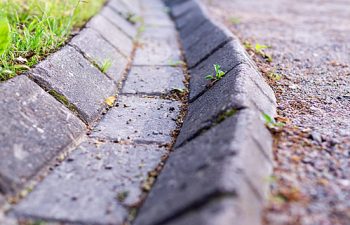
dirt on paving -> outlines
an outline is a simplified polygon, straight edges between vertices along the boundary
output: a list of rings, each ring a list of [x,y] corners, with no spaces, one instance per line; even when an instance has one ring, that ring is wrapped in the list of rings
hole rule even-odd
[[[240,38],[276,93],[278,101],[278,121],[286,123],[286,126],[275,131],[275,165],[274,174],[271,180],[272,193],[269,204],[266,208],[263,218],[266,224],[273,224],[334,225],[339,224],[350,225],[350,0],[212,0],[202,0],[208,7],[210,13],[215,18],[223,22]],[[269,46],[266,50],[262,45]]]

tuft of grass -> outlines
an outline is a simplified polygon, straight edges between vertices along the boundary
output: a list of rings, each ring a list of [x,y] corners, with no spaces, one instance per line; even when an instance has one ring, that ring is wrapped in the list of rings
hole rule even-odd
[[[248,42],[249,41],[244,41],[243,43],[244,47],[248,50],[250,50],[256,54],[256,55],[260,55],[263,58],[268,62],[272,62],[273,60],[272,56],[264,51],[269,48],[271,47],[269,46],[257,43],[253,47],[252,43]]]
[[[112,64],[112,61],[109,59],[105,59],[107,60],[104,60],[99,68],[100,68],[101,72],[106,73],[108,71]]]
[[[285,125],[284,123],[278,122],[272,117],[269,115],[265,113],[263,113],[263,117],[265,121],[265,125],[269,128],[275,128],[284,127]]]
[[[86,1],[78,0],[5,0],[0,2],[0,18],[8,18],[6,19],[0,19],[0,36],[6,35],[6,22],[10,28],[10,40],[8,45],[4,49],[0,51],[0,82],[9,79],[27,70],[49,54],[53,52],[63,45],[69,38],[72,31],[80,27],[92,16],[95,15],[106,0],[90,0]]]
[[[204,77],[208,80],[217,81],[221,79],[221,78],[225,76],[226,72],[225,72],[221,70],[221,66],[219,64],[215,64],[213,65],[215,70],[215,75],[208,75]]]

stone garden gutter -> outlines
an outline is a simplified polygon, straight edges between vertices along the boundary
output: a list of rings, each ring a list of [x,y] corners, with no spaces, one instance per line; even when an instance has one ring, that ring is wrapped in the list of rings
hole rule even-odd
[[[173,0],[167,2],[179,33],[191,77],[188,114],[174,146],[174,150],[136,217],[135,225],[185,224],[232,225],[232,221],[242,224],[260,224],[260,215],[268,190],[268,178],[272,171],[272,138],[261,118],[262,113],[275,116],[276,101],[273,92],[261,76],[236,37],[224,28],[210,20],[206,12],[197,1]],[[110,0],[101,12],[89,21],[84,29],[60,50],[50,56],[28,72],[0,84],[0,144],[0,208],[8,198],[20,194],[25,195],[31,190],[31,183],[45,177],[45,173],[49,167],[66,158],[67,154],[78,146],[86,137],[110,106],[105,101],[112,96],[116,96],[119,92],[135,49],[134,40],[137,34],[137,28],[126,20],[130,12],[140,15],[139,1],[133,0],[123,1],[128,5],[121,5],[119,0]],[[46,205],[40,201],[46,201],[40,192],[56,194],[66,188],[50,184],[59,181],[55,176],[61,172],[66,172],[64,163],[62,169],[52,175],[24,201],[17,211],[18,216],[23,211],[32,217],[46,213]],[[88,212],[94,219],[98,217],[99,224],[123,224],[126,212],[117,207],[109,218],[98,215],[99,209],[92,206]],[[53,219],[63,216],[64,221],[74,218],[79,220],[85,212],[84,207],[78,212],[57,215],[56,205],[50,205]],[[204,78],[207,74],[214,73],[213,64],[219,64],[226,75],[220,80],[211,83]],[[159,5],[157,0],[146,0],[143,5]],[[111,65],[107,71],[101,70],[108,60]],[[70,192],[74,192],[74,185],[64,183],[63,187],[70,187]],[[81,149],[95,149],[94,145],[85,145]],[[107,194],[108,204],[113,201]],[[37,202],[37,208],[33,207],[33,202]],[[30,214],[25,210],[36,211]],[[106,149],[110,149],[108,141]],[[65,196],[63,192],[58,196]]]
[[[188,112],[172,153],[157,181],[140,210],[134,225],[174,225],[197,224],[206,225],[261,224],[261,211],[268,195],[269,183],[269,177],[272,172],[273,157],[272,152],[272,136],[264,125],[262,114],[266,113],[272,117],[276,115],[276,99],[272,90],[257,69],[238,39],[224,27],[212,21],[205,10],[199,2],[194,0],[164,0],[170,9],[171,15],[179,32],[190,75],[189,106]],[[220,80],[212,82],[206,80],[205,75],[214,74],[213,64],[219,64],[226,75]]]

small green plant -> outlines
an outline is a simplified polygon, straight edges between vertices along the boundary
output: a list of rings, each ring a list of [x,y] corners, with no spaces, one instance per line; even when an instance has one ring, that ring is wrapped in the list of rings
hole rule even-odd
[[[264,50],[269,48],[269,46],[260,44],[258,43],[256,43],[255,48],[254,47],[255,52],[264,58],[269,62],[272,62],[272,56],[266,53]]]
[[[205,76],[205,79],[215,81],[220,80],[223,76],[224,78],[225,72],[221,70],[221,66],[217,64],[214,64],[215,74],[216,75],[209,75]]]
[[[282,76],[282,75],[273,71],[271,71],[267,73],[267,76],[273,80],[277,81],[281,80]]]
[[[112,63],[110,59],[105,59],[107,60],[103,61],[100,67],[101,72],[106,73],[109,69],[111,67]]]
[[[229,22],[233,25],[237,25],[241,23],[241,22],[240,18],[236,17],[231,17],[230,19],[229,17]]]
[[[265,113],[263,113],[263,117],[265,121],[266,126],[270,128],[276,128],[285,126],[285,124],[280,122],[277,122],[274,118],[269,115]]]
[[[11,40],[10,31],[10,26],[8,20],[4,15],[3,17],[0,13],[0,55],[1,55],[7,50],[9,45],[10,45]]]

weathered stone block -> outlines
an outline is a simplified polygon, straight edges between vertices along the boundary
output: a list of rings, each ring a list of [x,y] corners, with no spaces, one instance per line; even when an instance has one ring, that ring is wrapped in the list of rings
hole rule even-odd
[[[170,143],[172,139],[171,133],[176,127],[176,121],[179,111],[179,107],[180,103],[172,101],[159,99],[135,97],[120,96],[117,106],[109,111],[109,112],[95,129],[91,136],[99,138],[106,138],[114,140],[121,140],[144,143],[145,142]]]
[[[238,65],[242,63],[250,63],[249,57],[244,49],[241,45],[238,39],[234,39],[225,45],[194,68],[190,70],[191,79],[190,80],[190,101],[196,98],[206,90],[211,81],[206,80],[205,77],[208,75],[215,75],[214,63],[221,66],[221,70],[227,73],[232,69]]]
[[[199,29],[194,32],[195,33],[199,32],[202,38],[190,46],[184,46],[185,50],[186,60],[187,58],[188,67],[191,68],[207,57],[215,51],[218,47],[222,45],[226,42],[233,38],[231,33],[226,28],[220,27],[217,25],[209,23],[205,23],[204,30]],[[182,43],[187,43],[190,39],[184,39]]]
[[[217,82],[208,90],[191,104],[189,105],[189,109],[179,136],[178,136],[176,145],[179,146],[187,140],[190,139],[201,130],[210,127],[217,119],[221,114],[228,110],[234,109],[249,108],[255,109],[262,113],[266,113],[270,115],[275,115],[276,106],[258,87],[253,80],[264,79],[261,75],[256,72],[250,65],[244,64],[240,64],[223,77],[222,79]]]
[[[26,182],[30,179],[51,160],[63,150],[81,136],[85,129],[85,125],[66,108],[25,76],[19,76],[0,84],[0,111],[1,115],[0,120],[0,144],[0,190],[5,193],[15,192],[24,186]]]
[[[104,100],[114,94],[116,89],[116,84],[108,78],[89,62],[79,53],[75,49],[70,46],[67,46],[50,56],[45,60],[40,63],[27,74],[45,89],[50,92],[54,92],[54,95],[63,101],[68,102],[74,106],[73,109],[77,111],[82,119],[88,123],[93,122],[98,117],[105,106]]]
[[[238,213],[242,213],[242,217],[248,219],[250,212],[256,212],[255,206],[248,206],[251,202],[260,203],[267,189],[268,185],[266,179],[272,171],[272,167],[268,160],[266,159],[259,146],[251,137],[251,133],[255,126],[264,126],[262,122],[254,112],[249,110],[242,110],[235,115],[227,119],[192,141],[172,153],[169,158],[165,167],[140,211],[135,224],[148,225],[162,223],[170,218],[174,215],[181,215],[187,213],[191,213],[190,209],[193,207],[207,209],[205,204],[223,196],[231,196],[234,200],[236,207],[232,208],[231,216],[237,216]],[[261,137],[259,141],[271,140],[271,136],[265,127],[265,132],[261,133]],[[218,224],[229,224],[228,221]],[[254,193],[259,188],[259,194]],[[197,215],[197,219],[204,219],[202,218]],[[184,220],[191,219],[185,216]],[[186,224],[181,222],[174,224]],[[248,203],[247,199],[253,200]],[[256,165],[260,165],[258,170]],[[251,182],[254,186],[249,186]]]
[[[161,148],[156,145],[124,145],[94,140],[89,140],[80,146],[58,167],[40,184],[36,187],[34,191],[18,205],[15,208],[13,212],[16,217],[21,218],[37,218],[52,221],[64,221],[72,223],[87,224],[106,224],[121,225],[128,216],[127,209],[122,206],[133,205],[139,203],[142,192],[141,188],[142,182],[146,180],[149,172],[155,169],[161,161],[161,157],[165,154],[165,149]]]
[[[117,82],[121,80],[123,74],[124,74],[128,61],[128,60],[111,45],[100,36],[96,31],[89,28],[86,28],[73,38],[70,44],[76,47],[88,58],[92,61],[96,62],[101,69],[106,63],[110,63],[110,67],[106,70],[106,74],[110,77]]]
[[[118,28],[112,24],[109,20],[100,15],[96,15],[95,17],[88,22],[86,26],[96,30],[97,31],[110,43],[122,53],[125,57],[129,57],[132,51],[133,47],[133,41],[125,34]]]
[[[153,66],[134,66],[129,73],[128,78],[126,81],[122,91],[124,93],[133,94],[137,93],[140,94],[167,94],[171,91],[175,89],[184,89],[185,87],[183,82],[184,78],[184,74],[181,67],[175,67]]]
[[[175,37],[165,39],[165,38],[161,39],[156,37],[145,37],[140,41],[141,47],[137,49],[134,60],[133,65],[148,65],[152,66],[167,65],[172,65],[173,62],[181,60],[181,53],[178,45],[176,41]],[[158,31],[161,32],[161,28],[159,28]]]
[[[114,25],[117,27],[118,27],[132,39],[136,37],[137,32],[136,28],[128,21],[124,18],[118,13],[114,11],[111,7],[107,6],[101,10],[101,15],[102,15]]]
[[[171,15],[175,18],[176,18],[185,14],[191,10],[196,7],[199,7],[196,1],[192,0],[188,0],[171,8]]]

